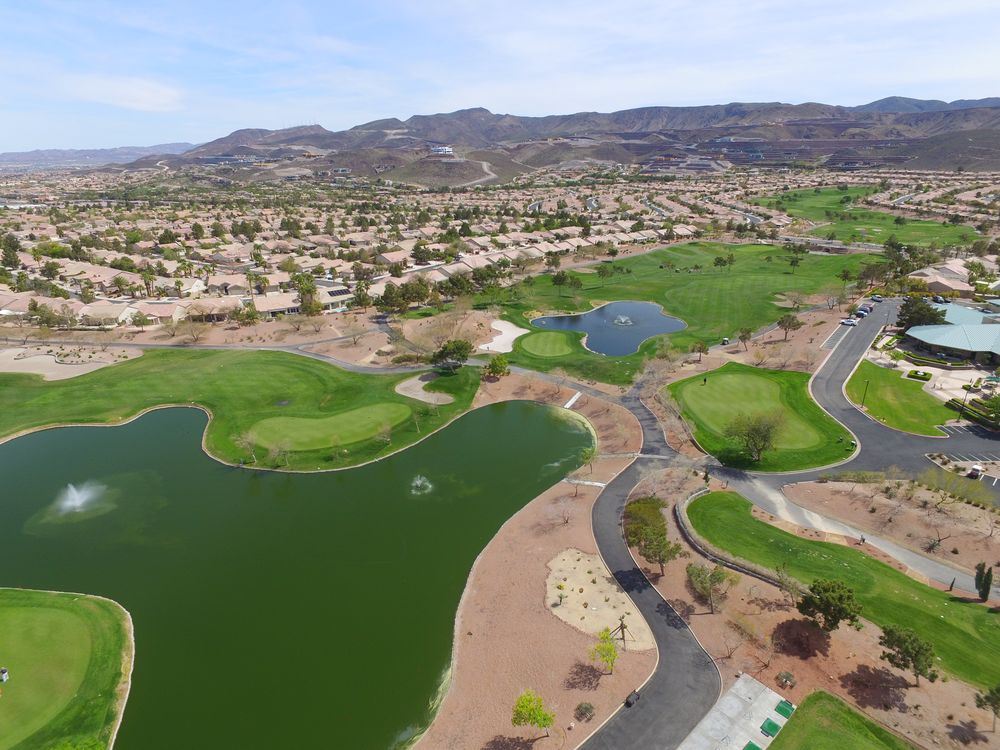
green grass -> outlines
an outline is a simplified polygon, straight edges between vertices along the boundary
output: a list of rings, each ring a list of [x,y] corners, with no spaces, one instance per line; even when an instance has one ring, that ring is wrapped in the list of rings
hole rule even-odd
[[[786,192],[757,201],[758,205],[777,210],[782,210],[792,216],[825,224],[812,230],[810,234],[826,238],[832,233],[835,239],[847,242],[868,242],[881,244],[893,234],[901,243],[915,245],[970,245],[979,235],[972,227],[947,224],[941,222],[906,218],[904,224],[896,224],[896,214],[865,208],[861,201],[877,189],[870,187],[852,187],[845,192],[836,188],[810,189]],[[852,203],[840,203],[845,196],[852,199]]]
[[[887,425],[914,434],[936,436],[945,434],[934,425],[940,425],[955,417],[955,413],[941,401],[922,390],[923,381],[906,378],[906,370],[891,370],[863,360],[846,385],[847,395],[852,402],[860,405],[863,396],[867,412]],[[868,384],[865,394],[866,380]]]
[[[242,434],[257,435],[256,456],[258,465],[307,470],[338,468],[377,458],[414,442],[468,408],[478,386],[478,372],[468,367],[428,383],[426,390],[450,393],[456,401],[436,407],[395,393],[394,386],[409,375],[383,376],[351,373],[322,362],[284,352],[180,350],[153,350],[135,359],[68,380],[45,382],[39,376],[0,374],[0,436],[43,426],[69,423],[114,424],[154,405],[197,403],[213,413],[204,441],[210,454],[230,462],[253,462],[250,452],[237,446],[233,440]],[[375,437],[387,420],[393,425],[390,444]],[[285,442],[290,455],[268,457],[268,447]]]
[[[528,329],[533,312],[582,312],[606,301],[625,300],[648,301],[660,304],[666,313],[686,321],[688,328],[664,337],[672,346],[685,351],[696,341],[718,344],[723,336],[735,337],[741,327],[758,328],[777,321],[788,309],[777,304],[790,291],[813,294],[830,287],[841,288],[836,275],[846,267],[855,273],[869,257],[863,254],[836,256],[806,255],[793,274],[780,247],[757,245],[730,245],[708,242],[697,242],[669,247],[639,256],[619,258],[613,265],[623,271],[604,281],[594,273],[567,272],[582,281],[582,289],[570,291],[553,286],[550,274],[538,274],[530,285],[520,283],[511,289],[503,306],[503,318]],[[543,371],[559,368],[580,376],[614,384],[630,384],[644,361],[657,347],[656,338],[643,344],[638,353],[622,357],[605,357],[587,351],[581,343],[582,335],[566,334],[571,353],[558,357],[536,356],[518,341],[510,358],[512,363]],[[729,271],[713,267],[715,256],[735,255],[737,264]],[[487,307],[498,300],[484,295],[478,302]]]
[[[572,345],[574,338],[562,332],[539,332],[530,334],[522,338],[520,342],[524,351],[534,356],[547,358],[564,356],[570,354],[573,350]]]
[[[863,606],[863,617],[881,626],[890,624],[912,628],[934,645],[942,669],[975,686],[991,686],[1000,683],[1000,623],[997,612],[976,601],[967,600],[925,585],[853,548],[835,544],[807,540],[776,528],[751,516],[751,504],[736,493],[716,492],[698,498],[689,505],[687,512],[692,527],[709,543],[740,558],[772,570],[785,565],[789,574],[807,585],[817,578],[839,579],[852,589]]]
[[[693,427],[696,439],[703,448],[727,464],[765,471],[786,471],[828,465],[846,457],[850,438],[849,432],[830,417],[813,401],[808,392],[809,375],[805,373],[767,370],[729,362],[719,369],[668,385],[669,392],[678,403],[683,416]],[[776,439],[774,449],[765,453],[761,461],[755,464],[723,432],[737,413],[771,413],[780,412],[783,422]]]
[[[0,631],[3,635],[3,665],[10,670],[11,680],[2,686],[3,694],[0,700],[0,749],[69,748],[94,749],[107,747],[117,716],[117,697],[122,675],[122,662],[126,645],[125,613],[114,602],[85,596],[0,588]]]
[[[802,702],[771,744],[770,750],[865,750],[914,750],[914,746],[888,731],[853,709],[842,700],[826,692],[817,691],[812,693]]]
[[[336,440],[338,445],[346,445],[371,439],[385,430],[397,427],[411,417],[412,411],[408,405],[397,403],[377,403],[370,406],[350,410],[324,418],[292,417],[273,417],[256,423],[251,431],[259,445],[268,448],[284,443],[289,449],[295,451],[309,451],[327,448],[331,445],[331,440]]]

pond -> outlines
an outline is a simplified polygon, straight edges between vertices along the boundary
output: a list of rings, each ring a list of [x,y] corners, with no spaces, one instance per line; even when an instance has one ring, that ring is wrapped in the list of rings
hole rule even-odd
[[[661,307],[655,303],[632,301],[620,301],[609,303],[583,314],[548,316],[534,319],[531,325],[548,330],[566,330],[586,333],[584,344],[591,351],[610,356],[621,356],[635,353],[644,341],[655,336],[679,331],[687,327],[683,320],[664,314]]]
[[[0,512],[2,585],[83,592],[114,598],[133,614],[137,652],[131,692],[115,749],[323,747],[386,750],[427,724],[450,659],[454,617],[472,562],[501,525],[524,504],[579,465],[580,452],[592,442],[585,425],[567,412],[526,402],[509,402],[474,411],[417,445],[383,461],[336,474],[289,474],[241,470],[212,461],[199,449],[206,416],[191,409],[164,409],[117,428],[67,428],[34,433],[0,446],[0,475],[5,481]]]

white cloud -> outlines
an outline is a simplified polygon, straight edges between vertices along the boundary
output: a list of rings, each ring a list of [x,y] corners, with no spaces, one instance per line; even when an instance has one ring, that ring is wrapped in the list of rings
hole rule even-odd
[[[180,90],[172,86],[153,80],[139,77],[123,76],[111,76],[95,74],[63,76],[60,87],[64,95],[79,100],[108,105],[124,109],[146,112],[171,112],[181,109],[183,96]]]

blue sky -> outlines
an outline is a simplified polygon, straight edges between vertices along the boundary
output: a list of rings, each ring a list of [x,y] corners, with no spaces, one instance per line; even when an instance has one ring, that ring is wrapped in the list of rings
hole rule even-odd
[[[684,105],[747,101],[814,101],[854,105],[893,94],[947,100],[1000,95],[1000,0],[600,0],[447,0],[280,1],[268,3],[177,0],[0,0],[0,27],[6,31],[0,49],[0,151],[206,141],[242,127],[276,128],[316,122],[336,130],[374,119],[484,106],[495,112],[537,115],[658,105]]]

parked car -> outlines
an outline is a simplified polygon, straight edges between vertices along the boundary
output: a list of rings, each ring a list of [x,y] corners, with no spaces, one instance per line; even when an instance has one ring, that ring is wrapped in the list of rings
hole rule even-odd
[[[878,294],[875,294],[871,296],[872,300],[877,303],[884,301],[884,297],[883,296]]]
[[[640,695],[638,691],[634,691],[629,694],[625,700],[624,705],[627,707],[631,707],[637,703],[640,699]]]
[[[861,304],[858,309],[862,310],[866,312],[870,312],[874,309],[873,305],[869,303],[864,303],[866,304]]]
[[[939,295],[936,295],[932,297],[932,301],[939,304],[943,304],[947,302],[947,300]]]
[[[848,318],[846,319],[842,319],[840,322],[841,325],[850,326],[857,326],[857,320],[852,318]]]
[[[856,311],[855,316],[859,319],[867,317],[869,313],[868,311],[860,309]]]

